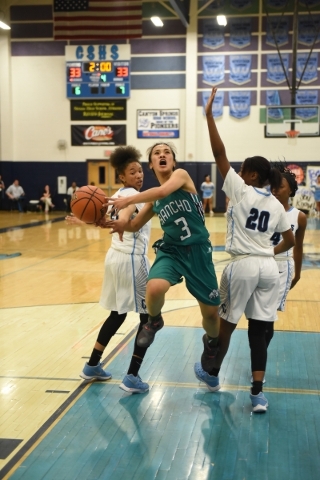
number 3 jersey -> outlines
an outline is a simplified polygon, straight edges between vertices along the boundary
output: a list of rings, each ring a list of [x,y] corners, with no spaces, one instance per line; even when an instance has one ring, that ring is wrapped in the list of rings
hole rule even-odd
[[[223,190],[230,199],[227,212],[227,226],[226,251],[232,255],[244,255],[249,254],[267,256],[274,256],[274,248],[270,239],[274,232],[283,232],[290,229],[290,223],[284,208],[280,202],[274,197],[268,189],[255,187],[246,185],[241,177],[235,172],[233,168],[230,168],[224,181]]]
[[[207,242],[209,237],[209,233],[204,224],[204,215],[202,203],[200,197],[196,194],[190,193],[180,189],[162,199],[154,202],[153,211],[158,214],[161,226],[164,232],[163,240],[168,244],[179,245],[184,245],[201,244]]]

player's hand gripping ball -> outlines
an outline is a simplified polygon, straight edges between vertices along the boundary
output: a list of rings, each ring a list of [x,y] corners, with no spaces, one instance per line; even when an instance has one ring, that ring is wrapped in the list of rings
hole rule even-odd
[[[103,190],[95,186],[89,185],[81,187],[76,191],[75,191],[71,199],[71,210],[74,216],[86,223],[93,224],[100,220],[105,214],[105,210],[102,206],[105,202],[106,193]]]

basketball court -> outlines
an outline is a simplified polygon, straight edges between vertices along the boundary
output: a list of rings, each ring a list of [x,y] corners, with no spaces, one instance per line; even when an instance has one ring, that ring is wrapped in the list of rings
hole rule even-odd
[[[319,266],[320,262],[320,219],[309,218],[305,241],[302,279],[289,295],[285,313],[280,313],[274,338],[270,345],[265,390],[270,405],[267,414],[252,415],[249,396],[250,366],[246,319],[242,319],[232,338],[231,346],[220,373],[221,391],[212,394],[194,377],[193,366],[202,353],[202,334],[200,310],[183,283],[169,290],[164,310],[165,325],[148,351],[140,371],[142,379],[150,384],[150,392],[138,395],[127,394],[118,388],[129,366],[138,317],[131,312],[104,352],[104,367],[114,374],[111,381],[87,383],[78,377],[92,350],[98,331],[108,313],[98,305],[102,280],[105,253],[110,244],[110,232],[89,226],[66,226],[63,211],[49,214],[1,212],[0,220],[1,322],[1,391],[0,478],[21,479],[162,479],[250,479],[263,478],[282,479],[285,475],[292,480],[317,478],[320,468],[319,406],[320,382],[319,364],[320,338]],[[213,257],[219,279],[227,258],[224,249],[226,219],[222,214],[205,220],[214,248]],[[153,218],[151,243],[163,235],[157,220]],[[149,256],[152,262],[154,254],[150,247]]]

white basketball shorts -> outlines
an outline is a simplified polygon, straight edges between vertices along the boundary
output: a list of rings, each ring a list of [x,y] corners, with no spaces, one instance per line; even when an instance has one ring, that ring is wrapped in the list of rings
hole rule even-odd
[[[220,293],[221,303],[219,309],[219,313],[220,317],[231,323],[236,324],[238,323],[243,313],[245,313],[247,319],[252,319],[264,321],[275,321],[277,316],[279,281],[279,273],[277,264],[274,257],[254,256],[249,256],[242,259],[231,262],[226,266],[222,274],[220,285]]]
[[[287,297],[290,289],[293,276],[294,272],[294,261],[292,257],[290,259],[282,261],[277,261],[278,268],[279,272],[280,285],[278,295],[278,311],[284,311]]]
[[[105,269],[100,301],[100,305],[104,308],[111,311],[116,311],[120,314],[131,312],[143,313],[147,313],[145,302],[146,287],[147,279],[150,267],[149,261],[146,255],[133,255],[121,252],[110,247],[105,258]]]

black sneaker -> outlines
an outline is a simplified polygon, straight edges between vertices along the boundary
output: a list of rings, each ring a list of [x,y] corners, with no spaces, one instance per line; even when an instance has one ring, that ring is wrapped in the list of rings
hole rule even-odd
[[[155,335],[159,330],[163,328],[164,324],[164,322],[162,316],[160,316],[160,318],[156,321],[151,322],[150,317],[149,318],[147,323],[143,325],[143,327],[140,333],[137,338],[137,345],[140,347],[144,347],[144,348],[148,347],[153,343]]]
[[[207,334],[204,334],[202,339],[204,345],[204,349],[203,353],[201,357],[201,364],[204,371],[208,372],[212,370],[213,366],[213,362],[216,356],[219,351],[219,347],[218,345],[211,347],[210,346],[208,340]]]

